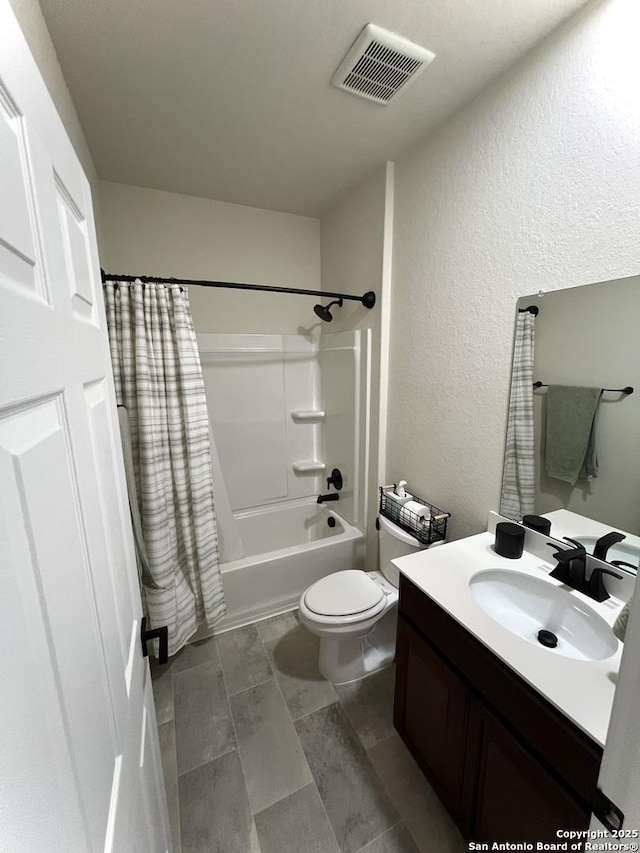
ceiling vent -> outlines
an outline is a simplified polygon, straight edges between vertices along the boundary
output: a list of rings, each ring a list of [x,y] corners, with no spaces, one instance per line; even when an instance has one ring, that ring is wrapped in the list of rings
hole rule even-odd
[[[333,76],[331,81],[334,85],[351,93],[383,105],[387,104],[417,78],[435,57],[434,53],[400,36],[369,23],[363,29]]]

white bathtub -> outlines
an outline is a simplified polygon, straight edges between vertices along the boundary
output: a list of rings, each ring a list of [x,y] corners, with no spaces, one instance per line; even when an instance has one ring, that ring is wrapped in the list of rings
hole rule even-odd
[[[318,505],[314,497],[234,513],[246,556],[242,559],[224,563],[221,567],[228,614],[214,627],[217,633],[272,615],[283,612],[297,605],[300,595],[311,583],[332,572],[361,566],[363,560],[364,536],[361,531],[344,521],[333,508],[336,504]],[[334,527],[329,527],[328,520],[331,516],[336,522]]]

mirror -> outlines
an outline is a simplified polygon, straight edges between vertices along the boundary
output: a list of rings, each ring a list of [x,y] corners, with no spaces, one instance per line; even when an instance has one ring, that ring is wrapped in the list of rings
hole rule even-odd
[[[551,535],[555,538],[572,535],[576,514],[584,519],[580,533],[591,534],[597,538],[605,528],[588,524],[587,520],[599,522],[608,529],[628,533],[625,543],[639,552],[634,556],[614,554],[607,555],[608,560],[625,559],[637,566],[640,559],[640,469],[640,275],[518,299],[518,310],[537,305],[538,311],[534,321],[534,382],[544,383],[534,390],[535,515],[553,514]],[[597,476],[590,480],[581,475],[573,485],[547,474],[548,453],[557,453],[557,444],[546,442],[548,385],[586,386],[607,389],[600,397],[597,405],[594,434],[598,465]],[[631,385],[636,393],[624,394],[621,389]],[[571,431],[579,417],[569,421]]]

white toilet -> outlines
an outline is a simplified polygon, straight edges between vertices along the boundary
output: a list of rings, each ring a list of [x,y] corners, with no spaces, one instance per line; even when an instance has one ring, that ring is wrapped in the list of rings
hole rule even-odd
[[[301,596],[299,608],[300,621],[310,632],[320,637],[319,668],[324,677],[335,685],[358,680],[390,664],[394,660],[397,615],[399,571],[390,561],[428,547],[381,515],[379,537],[379,571],[365,573],[359,570],[340,571],[326,576],[315,583]]]

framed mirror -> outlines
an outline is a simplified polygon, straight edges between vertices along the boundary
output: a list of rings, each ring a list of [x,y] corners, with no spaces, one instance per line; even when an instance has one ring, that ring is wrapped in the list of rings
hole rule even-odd
[[[640,562],[640,275],[518,299],[518,318],[529,306],[538,309],[532,321],[527,321],[533,343],[533,376],[527,363],[527,379],[532,378],[533,414],[526,403],[514,417],[515,406],[523,404],[522,372],[512,383],[506,457],[515,452],[533,458],[533,495],[529,479],[521,510],[551,517],[553,538],[585,538],[588,553],[592,553],[594,540],[612,529],[624,533],[626,538],[607,555],[607,560],[621,559],[637,567]],[[590,417],[593,446],[592,468],[583,464],[574,482],[569,482],[577,473],[572,467],[581,453]],[[532,442],[528,431],[514,452],[513,429],[517,418],[532,422]],[[519,521],[518,510],[504,511],[508,474],[505,466],[501,512]],[[514,358],[519,359],[517,332]],[[595,399],[594,417],[590,414]]]

